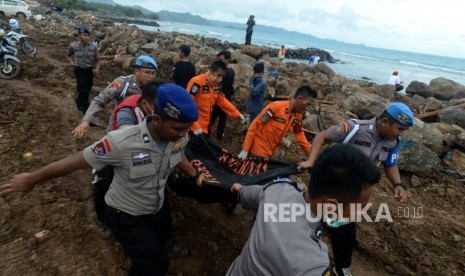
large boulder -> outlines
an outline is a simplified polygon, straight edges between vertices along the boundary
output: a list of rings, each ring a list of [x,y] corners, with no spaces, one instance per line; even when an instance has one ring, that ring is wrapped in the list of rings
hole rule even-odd
[[[324,74],[330,79],[334,77],[336,75],[333,69],[330,68],[327,64],[323,63],[320,62],[312,68],[312,73],[317,74],[315,73],[320,73]]]
[[[248,64],[251,66],[252,66],[256,63],[256,59],[255,58],[243,53],[235,52],[233,53],[232,54],[231,61],[234,63],[243,63]]]
[[[275,96],[290,96],[292,90],[288,82],[284,80],[278,80],[278,81],[275,87]]]
[[[428,87],[428,85],[422,82],[416,81],[412,81],[408,86],[406,89],[406,93],[414,95],[419,95],[425,98],[431,97],[435,95],[434,94],[430,87]]]
[[[429,170],[436,166],[440,163],[440,160],[436,154],[430,150],[425,146],[421,144],[411,140],[402,140],[401,149],[399,156],[398,163],[399,168],[404,171],[415,173]]]
[[[432,80],[429,85],[430,89],[434,92],[434,97],[435,97],[441,100],[447,100],[465,98],[465,86],[460,84],[456,82],[445,78],[440,77]]]
[[[361,119],[370,119],[382,113],[386,107],[389,102],[388,100],[380,96],[364,92],[357,92],[348,97],[343,103],[344,109],[349,111],[355,114]]]
[[[421,111],[423,112],[421,113],[425,113],[442,109],[445,107],[445,104],[441,101],[433,97],[428,97],[430,98],[427,98]]]
[[[412,141],[424,145],[434,152],[439,155],[445,152],[445,149],[443,145],[443,133],[439,129],[435,127],[435,125],[425,123],[418,119],[415,119],[415,125],[406,130],[402,133],[402,140]]]
[[[454,171],[463,176],[465,176],[465,153],[462,152],[457,150],[453,150],[449,152],[448,152],[443,159],[443,163],[454,170]]]
[[[464,109],[456,108],[446,108],[439,112],[438,117],[439,121],[441,122],[445,122],[451,124],[455,124],[463,128],[465,128],[465,111]]]
[[[256,59],[260,59],[265,53],[268,53],[268,49],[265,47],[250,45],[242,45],[241,48],[241,53],[247,55],[248,55]]]
[[[395,90],[393,85],[385,84],[381,85],[375,85],[365,88],[365,92],[366,91],[370,93],[378,95],[384,98],[388,99],[392,101],[394,98],[394,96]]]

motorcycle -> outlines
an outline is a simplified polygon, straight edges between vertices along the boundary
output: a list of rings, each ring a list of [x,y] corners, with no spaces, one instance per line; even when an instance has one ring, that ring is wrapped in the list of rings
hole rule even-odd
[[[6,37],[12,40],[13,42],[17,43],[21,43],[21,47],[26,54],[30,55],[34,55],[37,51],[37,47],[33,40],[28,36],[23,34],[22,33],[20,29],[11,29],[6,35]]]
[[[7,79],[11,79],[17,76],[21,69],[21,64],[20,60],[16,56],[18,52],[15,46],[15,42],[7,38],[3,38],[0,42],[0,78]]]

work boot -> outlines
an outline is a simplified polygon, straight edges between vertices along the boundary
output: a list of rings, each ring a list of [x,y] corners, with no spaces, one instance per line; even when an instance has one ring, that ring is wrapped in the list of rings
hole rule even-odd
[[[94,222],[97,226],[100,231],[101,236],[105,239],[107,239],[111,237],[112,236],[112,232],[110,228],[100,219],[98,217],[96,213],[94,213],[92,217],[92,218]]]
[[[349,268],[340,268],[334,267],[333,270],[333,274],[336,276],[352,276],[351,272],[350,272]]]
[[[169,239],[165,241],[164,245],[165,249],[170,257],[181,258],[187,255],[188,254],[188,250],[184,245],[176,243],[173,238],[169,238]]]

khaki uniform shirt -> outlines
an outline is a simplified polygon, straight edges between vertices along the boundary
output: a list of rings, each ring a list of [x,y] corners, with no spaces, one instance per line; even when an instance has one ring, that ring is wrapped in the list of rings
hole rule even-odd
[[[356,125],[359,125],[359,129],[351,139],[347,143],[354,145],[370,158],[377,165],[383,163],[388,166],[393,166],[397,165],[397,156],[400,144],[397,139],[392,141],[386,140],[379,136],[376,127],[376,118],[368,120],[348,120],[341,124],[332,126],[329,128],[329,132],[332,142],[343,142],[344,140],[350,133]]]
[[[120,76],[114,80],[111,84],[102,91],[91,102],[89,107],[84,116],[83,120],[85,120],[96,125],[100,125],[98,120],[97,113],[104,109],[111,101],[115,100],[116,103],[115,106],[119,105],[126,97],[137,94],[141,94],[141,89],[137,83],[137,79],[135,75],[130,75],[128,76]],[[111,124],[111,117],[110,122]]]
[[[289,213],[274,213],[275,221],[264,213],[269,211],[271,205],[279,209],[280,204],[288,205],[287,211],[291,210],[290,204],[297,204],[301,206],[307,206],[302,191],[302,186],[298,184],[299,190],[287,183],[276,183],[268,186],[253,185],[249,186],[243,186],[239,194],[239,200],[243,208],[257,210],[256,219],[248,240],[241,253],[233,263],[226,274],[228,276],[266,276],[271,275],[300,276],[327,275],[329,265],[328,248],[320,239],[322,230],[320,222],[316,222],[316,217],[313,213],[294,217],[296,221],[291,221]],[[281,215],[290,221],[279,221]],[[307,220],[306,215],[312,216],[313,220]],[[306,209],[311,212],[309,208]]]
[[[182,159],[183,153],[188,141],[187,136],[175,142],[169,142],[163,152],[150,135],[146,120],[141,123],[131,127],[111,132],[99,141],[83,150],[85,161],[95,169],[100,170],[107,165],[114,166],[114,178],[105,197],[105,201],[109,206],[135,216],[157,213],[162,206],[164,198],[164,191],[167,179],[169,175],[175,167]]]
[[[99,53],[97,47],[94,43],[90,42],[85,45],[81,44],[78,40],[78,42],[72,42],[69,47],[68,52],[68,57],[74,56],[74,61],[77,67],[88,69],[92,69],[95,65],[95,63],[100,59]]]

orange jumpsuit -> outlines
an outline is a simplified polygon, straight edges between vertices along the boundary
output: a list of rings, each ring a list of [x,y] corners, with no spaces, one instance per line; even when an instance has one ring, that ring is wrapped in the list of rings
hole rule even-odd
[[[302,121],[304,118],[304,114],[300,113],[290,113],[289,107],[290,101],[276,101],[269,104],[260,112],[249,128],[244,142],[242,148],[242,150],[261,157],[271,157],[285,135],[286,136],[291,130],[294,134],[296,139],[308,156],[310,152],[311,145],[307,140],[302,127]]]
[[[186,90],[193,96],[199,111],[199,119],[191,126],[190,130],[193,131],[197,130],[198,128],[202,128],[203,133],[208,134],[208,131],[212,113],[212,109],[215,104],[221,108],[229,117],[237,118],[240,116],[240,112],[236,108],[225,96],[220,90],[220,85],[215,86],[210,84],[208,78],[208,72],[192,78],[188,83]]]

